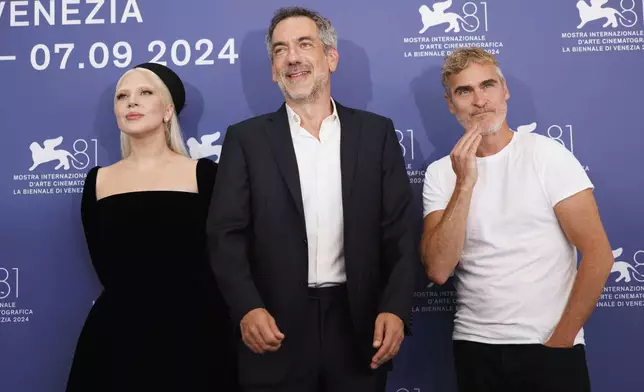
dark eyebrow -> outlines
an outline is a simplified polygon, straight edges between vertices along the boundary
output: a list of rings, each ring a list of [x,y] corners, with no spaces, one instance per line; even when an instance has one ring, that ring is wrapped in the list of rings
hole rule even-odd
[[[275,47],[280,46],[284,46],[287,44],[281,41],[277,41],[279,42],[274,42],[272,45],[272,49],[275,49]]]
[[[462,92],[471,91],[474,89],[469,85],[464,85],[462,86],[457,86],[454,90],[453,92],[455,93]],[[482,86],[489,85],[495,85],[499,82],[495,79],[488,79],[483,81],[478,85]]]
[[[461,86],[457,86],[454,90],[453,92],[456,93],[460,92],[471,91],[472,89],[472,87],[468,85],[466,85]]]
[[[488,79],[480,83],[481,86],[486,85],[495,85],[499,82],[495,79]]]
[[[298,37],[297,40],[298,42],[307,41],[305,40],[313,41],[313,37],[309,36]],[[286,43],[282,41],[277,41],[272,44],[272,48],[273,50],[278,46],[286,46]]]

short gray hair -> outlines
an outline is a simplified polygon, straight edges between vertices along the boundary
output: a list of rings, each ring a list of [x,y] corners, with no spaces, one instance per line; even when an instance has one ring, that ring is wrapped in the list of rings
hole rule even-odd
[[[277,10],[272,19],[266,38],[267,51],[272,62],[273,59],[272,46],[272,37],[274,30],[279,23],[284,20],[293,17],[306,17],[314,21],[317,27],[319,35],[319,38],[323,44],[325,52],[330,48],[337,49],[337,32],[328,19],[323,17],[315,11],[301,7],[285,7]]]

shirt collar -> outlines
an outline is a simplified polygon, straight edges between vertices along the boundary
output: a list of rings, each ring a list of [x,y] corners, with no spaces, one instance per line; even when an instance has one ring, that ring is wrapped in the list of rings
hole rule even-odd
[[[286,103],[286,107],[289,123],[293,135],[296,135],[298,130],[301,123],[300,116]],[[326,118],[323,122],[328,120],[333,121],[338,121],[339,117],[338,117],[336,105],[335,101],[331,97],[332,108],[333,106],[333,111],[331,115]]]

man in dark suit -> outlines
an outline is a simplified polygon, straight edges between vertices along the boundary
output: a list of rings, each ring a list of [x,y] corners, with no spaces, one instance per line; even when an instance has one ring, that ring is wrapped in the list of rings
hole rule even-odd
[[[229,127],[223,146],[208,225],[212,267],[240,332],[239,353],[240,383],[249,391],[353,391],[358,392],[384,391],[387,373],[405,335],[410,333],[415,264],[417,259],[410,214],[412,194],[392,120],[374,114],[344,107],[331,98],[330,77],[338,65],[337,36],[329,21],[312,11],[297,7],[279,9],[272,20],[266,39],[274,77],[287,101],[277,112],[250,119]]]

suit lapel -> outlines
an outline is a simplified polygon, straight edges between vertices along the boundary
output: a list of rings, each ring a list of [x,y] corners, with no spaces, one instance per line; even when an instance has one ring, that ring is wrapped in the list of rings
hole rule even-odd
[[[305,222],[302,197],[298,167],[285,105],[284,103],[281,108],[269,116],[266,130],[266,134],[283,178],[295,203],[297,210],[300,215],[303,227],[306,227]],[[362,131],[360,122],[356,119],[354,110],[340,105],[336,100],[336,108],[341,124],[341,144],[340,149],[343,210],[348,210],[354,176],[360,137]]]
[[[298,212],[300,216],[303,228],[305,225],[301,187],[296,157],[290,130],[285,103],[281,108],[268,117],[268,123],[266,129],[266,134],[283,178],[295,203]]]
[[[360,122],[356,118],[354,110],[341,105],[336,102],[336,108],[341,124],[341,149],[340,153],[341,161],[342,193],[343,210],[346,212],[349,208],[349,204],[355,171],[360,136],[362,131]]]

